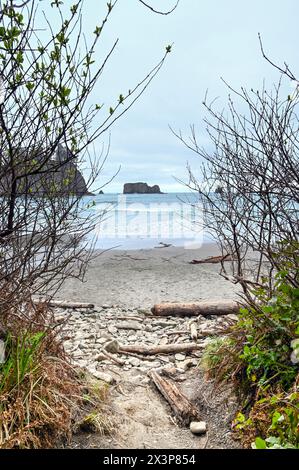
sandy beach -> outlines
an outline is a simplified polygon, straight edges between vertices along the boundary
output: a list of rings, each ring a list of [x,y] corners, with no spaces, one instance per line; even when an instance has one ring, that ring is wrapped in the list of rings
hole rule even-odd
[[[174,247],[121,251],[123,250],[111,250],[102,253],[98,252],[96,258],[90,263],[83,283],[75,279],[68,279],[57,295],[57,299],[87,302],[91,302],[99,307],[103,305],[116,305],[126,308],[148,308],[157,303],[166,301],[183,302],[190,302],[205,299],[229,299],[236,298],[237,288],[219,275],[220,264],[205,264],[193,265],[188,262],[194,259],[200,259],[220,254],[216,244],[206,243],[200,248],[195,250],[185,249],[181,247]]]

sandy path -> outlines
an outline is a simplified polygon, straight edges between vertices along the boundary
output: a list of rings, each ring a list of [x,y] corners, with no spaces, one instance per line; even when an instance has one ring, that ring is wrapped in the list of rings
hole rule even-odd
[[[236,298],[236,288],[219,276],[219,264],[190,265],[188,261],[218,254],[217,247],[208,244],[200,250],[187,250],[171,247],[152,250],[126,251],[112,251],[104,253],[92,262],[88,270],[85,284],[70,279],[56,297],[66,300],[93,302],[96,306],[93,311],[58,312],[58,315],[70,313],[68,337],[66,347],[79,365],[86,368],[95,374],[109,373],[116,382],[111,386],[110,401],[115,431],[110,438],[91,434],[80,434],[75,436],[71,446],[85,448],[147,448],[190,449],[239,447],[231,437],[230,424],[236,406],[230,392],[215,390],[203,377],[203,373],[196,367],[200,354],[187,354],[185,360],[194,361],[190,368],[173,356],[156,357],[153,362],[124,355],[120,356],[126,363],[121,367],[108,360],[99,362],[95,360],[105,342],[115,338],[120,344],[138,344],[157,345],[164,341],[173,342],[172,336],[167,336],[171,328],[186,330],[190,319],[165,318],[159,326],[159,321],[148,316],[149,309],[154,303],[164,301],[193,301],[212,298]],[[204,436],[194,436],[189,429],[176,425],[171,409],[147,377],[148,370],[162,367],[176,367],[178,371],[174,379],[188,397],[199,407],[203,420],[207,421],[209,432]],[[122,329],[119,324],[131,317],[139,317],[140,329]],[[208,319],[201,317],[197,322],[199,327],[215,326],[219,319],[212,317]],[[189,335],[173,339],[176,341],[190,341]],[[147,309],[148,313],[143,315],[140,309]]]

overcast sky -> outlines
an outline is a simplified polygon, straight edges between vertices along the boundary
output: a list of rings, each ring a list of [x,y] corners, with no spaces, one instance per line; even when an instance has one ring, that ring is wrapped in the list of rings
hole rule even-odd
[[[262,34],[265,49],[272,59],[280,63],[287,62],[296,73],[298,69],[298,30],[299,0],[252,0],[248,1],[232,0],[181,0],[177,9],[170,16],[158,16],[147,10],[136,0],[119,0],[106,28],[102,44],[103,52],[119,37],[119,44],[96,88],[95,102],[103,102],[107,106],[115,102],[120,93],[133,87],[161,58],[167,44],[174,43],[173,50],[159,74],[135,106],[112,128],[110,153],[99,183],[104,183],[121,166],[121,171],[104,192],[121,192],[124,182],[144,181],[150,184],[159,184],[164,192],[185,190],[174,178],[187,179],[186,164],[188,160],[195,171],[199,171],[198,158],[184,147],[170,132],[169,125],[188,134],[190,124],[196,124],[200,143],[209,147],[203,120],[205,113],[202,103],[207,88],[211,98],[218,97],[220,107],[225,103],[228,91],[220,79],[221,76],[234,87],[261,88],[264,78],[269,88],[278,78],[278,74],[261,56],[258,40],[258,31]],[[85,28],[92,29],[106,10],[106,0],[87,0],[84,15]],[[167,9],[174,4],[171,0],[148,0],[153,6]],[[97,143],[96,153],[100,151],[101,143],[109,140],[107,136]]]

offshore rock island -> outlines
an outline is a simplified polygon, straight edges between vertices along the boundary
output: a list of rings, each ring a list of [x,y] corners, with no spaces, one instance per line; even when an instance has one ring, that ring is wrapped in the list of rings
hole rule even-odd
[[[123,190],[123,194],[133,194],[137,193],[138,194],[163,194],[161,191],[159,186],[157,185],[150,186],[146,183],[141,182],[137,182],[135,183],[128,183],[124,184]]]

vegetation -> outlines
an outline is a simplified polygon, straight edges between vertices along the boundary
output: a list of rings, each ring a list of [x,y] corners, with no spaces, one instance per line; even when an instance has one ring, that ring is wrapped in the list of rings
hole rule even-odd
[[[92,103],[92,93],[119,41],[115,41],[101,63],[97,63],[97,54],[103,32],[119,0],[102,3],[102,20],[92,32],[83,34],[83,14],[84,0],[76,0],[70,7],[69,2],[47,0],[41,4],[39,0],[11,1],[0,0],[0,340],[5,342],[5,359],[0,365],[0,448],[50,447],[71,433],[74,416],[85,392],[82,387],[85,381],[70,365],[59,339],[59,332],[47,304],[35,304],[32,299],[33,294],[52,296],[66,278],[73,276],[82,279],[88,262],[92,255],[93,243],[86,240],[98,219],[83,207],[81,196],[74,191],[61,191],[61,184],[71,188],[76,173],[68,172],[58,186],[56,177],[62,168],[72,168],[75,163],[87,174],[87,191],[99,176],[108,154],[97,157],[89,155],[91,144],[106,132],[139,98],[159,71],[172,47],[167,45],[160,62],[129,90],[121,92],[112,104]],[[97,404],[85,420],[98,429],[107,429]],[[155,13],[166,15],[170,13],[157,10],[143,0],[135,0]],[[89,389],[88,395],[94,404],[103,397],[100,393],[96,399]],[[63,158],[58,157],[62,150]]]
[[[283,69],[270,62],[279,70],[281,77],[274,92],[247,90],[236,91],[229,87],[232,94],[229,99],[229,114],[219,113],[204,103],[213,119],[208,124],[208,131],[214,145],[214,153],[207,152],[199,147],[193,128],[191,142],[184,139],[181,133],[175,135],[203,159],[203,181],[199,182],[190,169],[190,187],[198,191],[205,219],[205,226],[215,238],[223,254],[231,253],[233,260],[229,269],[222,262],[221,273],[226,279],[240,286],[240,301],[243,305],[238,322],[227,332],[227,336],[213,341],[206,350],[202,364],[211,376],[218,381],[232,381],[243,405],[232,426],[246,447],[261,448],[299,448],[299,241],[298,237],[299,177],[298,128],[299,83],[287,66]],[[284,95],[284,79],[292,79],[296,89],[292,96]],[[233,99],[234,94],[248,110],[243,114],[239,113]],[[261,43],[262,54],[268,60]],[[221,187],[221,194],[214,188]]]

